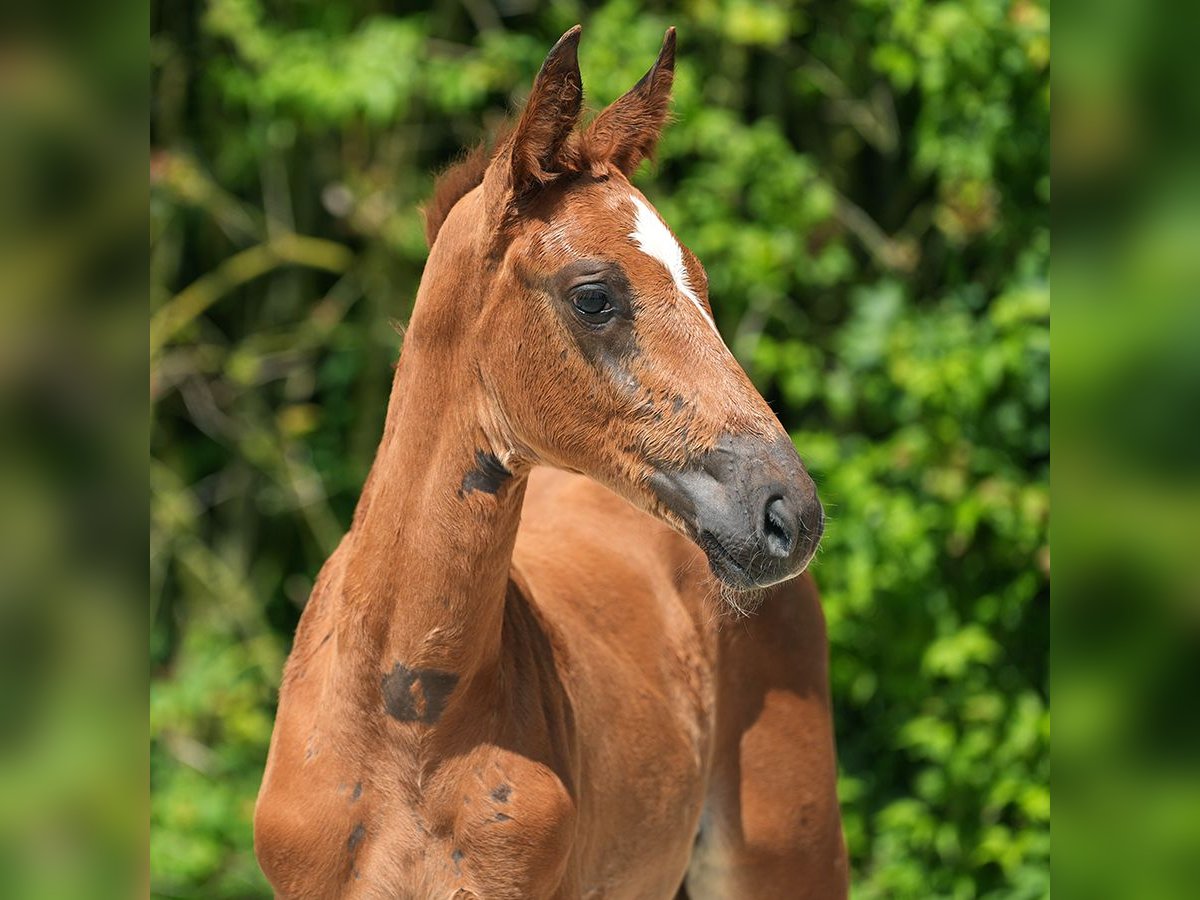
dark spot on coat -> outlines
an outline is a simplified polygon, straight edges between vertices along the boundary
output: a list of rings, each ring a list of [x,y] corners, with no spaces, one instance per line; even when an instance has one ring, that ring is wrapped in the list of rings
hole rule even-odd
[[[686,401],[684,399],[681,395],[675,395],[672,401],[672,412],[677,413],[681,411],[684,406]]]
[[[461,870],[460,865],[465,856],[464,852],[460,849],[456,849],[452,852],[451,856],[455,869],[455,874],[460,874]]]
[[[494,818],[498,822],[505,822],[511,820],[511,816],[504,813],[497,813]]]
[[[391,672],[382,678],[381,687],[386,711],[394,718],[403,722],[420,722],[426,724],[435,724],[439,719],[459,679],[456,673],[433,669],[410,669],[397,662]]]
[[[356,824],[351,832],[347,841],[347,849],[352,852],[354,851],[364,838],[366,833],[364,825],[361,822]]]
[[[350,801],[354,802],[361,798],[363,787],[362,782],[357,782],[354,787],[350,797]]]
[[[462,497],[474,491],[480,491],[485,493],[496,494],[504,483],[510,478],[512,473],[505,467],[495,455],[481,450],[475,450],[475,467],[464,475],[459,493]]]
[[[507,803],[511,794],[511,785],[504,784],[495,788],[491,793],[491,797],[498,802],[503,803]]]

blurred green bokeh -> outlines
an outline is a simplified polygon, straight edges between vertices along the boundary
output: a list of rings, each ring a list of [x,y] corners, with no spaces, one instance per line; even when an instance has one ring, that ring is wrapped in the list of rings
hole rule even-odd
[[[145,332],[146,234],[145,58],[127,36],[144,25],[147,9],[133,3],[102,10],[82,8],[67,17],[79,31],[50,33],[30,7],[0,13],[0,897],[28,900],[145,895],[147,677],[144,646],[145,449],[148,441]]]
[[[1049,23],[1041,1],[698,0],[680,5],[472,0],[404,12],[355,1],[160,0],[152,10],[151,303],[151,892],[162,897],[269,897],[252,855],[250,818],[269,736],[280,669],[314,575],[347,524],[380,433],[399,338],[389,321],[408,317],[425,255],[417,206],[430,192],[431,175],[518,104],[552,40],[577,21],[586,26],[580,52],[587,97],[598,107],[628,89],[651,62],[666,24],[680,27],[675,122],[639,185],[708,268],[714,313],[729,344],[790,430],[817,480],[831,518],[815,570],[827,608],[846,832],[858,898],[1037,898],[1049,896]]]
[[[1200,880],[1200,502],[1200,82],[1200,58],[1194,53],[1200,10],[1189,4],[1110,3],[1069,5],[1072,26],[1058,45],[1054,163],[1056,179],[1055,472],[1057,581],[1054,610],[1056,821],[1055,883],[1060,897],[1160,899],[1195,897]]]

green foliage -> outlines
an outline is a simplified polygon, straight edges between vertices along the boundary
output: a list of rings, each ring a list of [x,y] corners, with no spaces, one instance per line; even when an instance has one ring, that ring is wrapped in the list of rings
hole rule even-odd
[[[153,344],[152,887],[160,896],[267,896],[251,854],[250,818],[269,733],[279,669],[313,576],[345,527],[378,439],[398,340],[388,321],[407,317],[425,254],[416,206],[429,193],[432,172],[519,102],[551,41],[577,20],[586,25],[581,57],[589,99],[598,106],[625,91],[649,65],[667,23],[681,28],[674,125],[640,183],[676,231],[706,263],[716,317],[735,352],[781,416],[817,479],[831,519],[814,571],[825,595],[848,841],[858,898],[1029,898],[1049,896],[1048,531],[1048,28],[1046,8],[1031,0],[772,2],[697,0],[676,11],[613,0],[589,11],[568,0],[517,15],[484,1],[384,16],[369,2],[162,1],[155,12],[152,296],[157,316],[170,309],[174,328]]]

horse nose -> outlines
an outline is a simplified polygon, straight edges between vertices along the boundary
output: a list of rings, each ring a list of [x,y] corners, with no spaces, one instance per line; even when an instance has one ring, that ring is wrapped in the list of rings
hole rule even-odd
[[[824,526],[824,511],[813,486],[810,490],[788,491],[776,491],[769,496],[758,519],[757,538],[767,557],[777,562],[799,564],[808,560],[814,551],[822,535]],[[811,486],[811,480],[806,478],[806,487]]]
[[[789,557],[796,541],[798,529],[798,521],[792,507],[783,496],[774,495],[767,501],[760,519],[758,536],[769,556],[778,559],[785,559]]]

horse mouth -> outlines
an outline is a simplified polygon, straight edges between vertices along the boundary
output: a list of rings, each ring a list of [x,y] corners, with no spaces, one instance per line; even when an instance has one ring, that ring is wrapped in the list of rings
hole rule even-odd
[[[720,581],[729,586],[742,590],[749,590],[760,586],[757,580],[746,566],[739,562],[735,555],[710,531],[701,531],[694,540],[705,553],[711,570]]]

